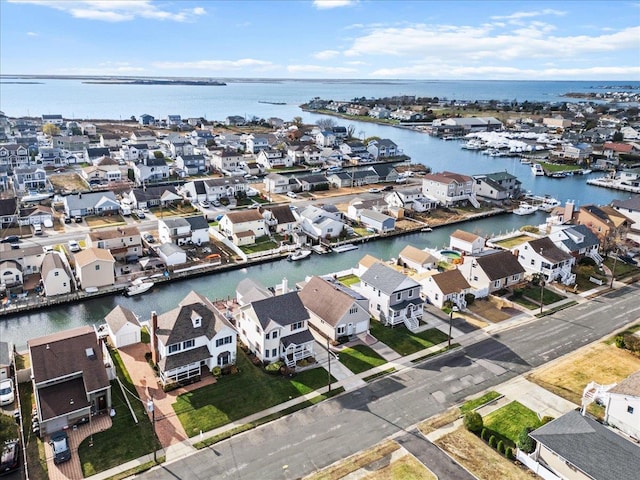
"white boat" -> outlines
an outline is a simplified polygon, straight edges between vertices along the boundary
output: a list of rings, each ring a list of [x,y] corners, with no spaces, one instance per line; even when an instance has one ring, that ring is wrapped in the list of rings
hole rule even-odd
[[[288,256],[287,260],[290,261],[294,261],[301,260],[305,258],[306,258],[312,254],[312,250],[306,249],[299,249],[294,252]]]
[[[519,206],[519,207],[514,210],[513,211],[514,214],[519,215],[526,215],[535,213],[538,209],[538,207],[537,207],[525,202],[521,202]]]
[[[333,249],[331,250],[338,253],[342,253],[348,251],[353,250],[358,248],[358,246],[351,244],[346,244],[331,248]]]
[[[421,228],[421,232],[432,232],[432,228],[428,226]]]
[[[541,165],[542,164],[536,163],[531,166],[532,173],[536,176],[544,176],[544,170]]]
[[[525,158],[521,158],[520,163],[526,165],[531,165],[532,163],[533,162],[529,159]]]
[[[555,208],[561,206],[561,202],[558,200],[554,198],[550,197],[546,197],[538,207],[538,209],[547,212],[549,212]]]
[[[142,283],[133,284],[127,288],[126,293],[127,296],[132,296],[144,293],[151,289],[155,282],[140,282]]]
[[[463,149],[472,150],[480,150],[484,148],[481,142],[477,140],[473,139],[472,139],[461,145],[462,150]]]

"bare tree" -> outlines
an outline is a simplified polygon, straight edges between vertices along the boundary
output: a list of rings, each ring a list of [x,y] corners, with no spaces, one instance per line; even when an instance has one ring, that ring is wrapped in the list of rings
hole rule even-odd
[[[333,128],[337,125],[334,119],[328,118],[324,118],[317,121],[316,124],[319,127],[323,130],[329,130]]]

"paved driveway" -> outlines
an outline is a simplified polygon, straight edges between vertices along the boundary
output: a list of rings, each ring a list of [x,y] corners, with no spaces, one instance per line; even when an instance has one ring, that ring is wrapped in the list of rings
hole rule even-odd
[[[150,351],[148,344],[139,343],[119,349],[120,355],[134,385],[140,399],[146,400],[149,394],[153,396],[155,412],[155,425],[156,433],[161,444],[165,448],[188,439],[187,435],[174,411],[172,406],[178,395],[215,383],[215,377],[208,375],[203,376],[202,380],[194,384],[165,393],[158,382],[158,378],[146,360],[144,354]]]

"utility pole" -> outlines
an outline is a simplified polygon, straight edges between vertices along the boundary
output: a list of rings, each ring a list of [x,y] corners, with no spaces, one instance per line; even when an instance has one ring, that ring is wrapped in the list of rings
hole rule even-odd
[[[455,305],[451,308],[449,316],[449,326],[448,343],[448,347],[446,348],[450,349],[451,347],[452,333],[452,324],[453,316],[454,312],[458,311],[458,307]]]
[[[540,284],[540,314],[544,313],[543,312],[543,298],[545,282],[544,275],[543,277],[541,273]]]
[[[151,396],[147,401],[147,408],[148,412],[150,412],[152,416],[152,429],[155,437],[155,435],[156,435],[155,426],[155,411],[154,407],[153,396]],[[154,439],[153,451],[154,463],[157,463],[157,449],[155,443],[155,438]]]
[[[329,337],[327,337],[327,342],[328,362],[328,392],[331,392],[331,361],[330,342]]]
[[[618,249],[616,249],[616,254],[614,257],[614,263],[613,263],[611,279],[610,284],[610,288],[613,288],[613,285],[615,277],[615,270],[618,257]]]

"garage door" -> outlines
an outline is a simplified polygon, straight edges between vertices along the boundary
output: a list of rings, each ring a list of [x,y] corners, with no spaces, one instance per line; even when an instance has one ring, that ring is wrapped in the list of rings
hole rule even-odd
[[[118,347],[122,347],[136,343],[138,342],[136,332],[128,332],[126,333],[122,333],[118,335]]]
[[[4,368],[0,368],[0,380],[3,380],[8,378],[9,374],[9,370],[8,366],[7,368],[2,367]]]

